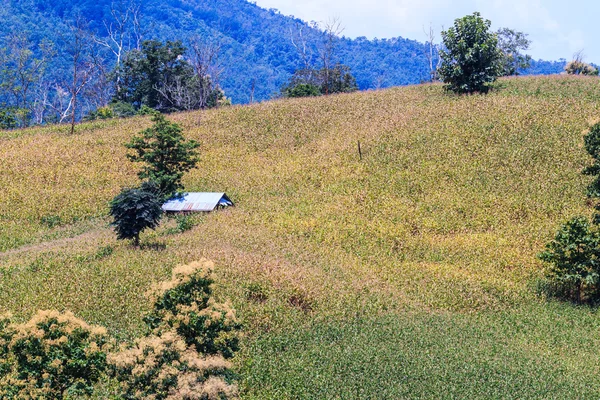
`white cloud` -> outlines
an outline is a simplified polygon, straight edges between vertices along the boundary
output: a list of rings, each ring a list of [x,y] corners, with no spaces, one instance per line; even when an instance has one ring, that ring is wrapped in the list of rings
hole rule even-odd
[[[590,59],[600,62],[600,42],[592,41],[587,38],[597,36],[592,23],[585,27],[586,17],[591,22],[594,15],[600,14],[600,3],[595,0],[579,0],[577,7],[565,7],[564,0],[358,0],[256,0],[258,5],[267,8],[278,8],[283,14],[292,15],[307,21],[324,21],[331,17],[338,17],[345,27],[344,35],[351,37],[360,36],[386,38],[399,36],[424,41],[423,27],[431,25],[440,32],[442,26],[449,27],[455,19],[478,10],[486,18],[492,20],[494,28],[507,27],[528,33],[533,42],[531,52],[534,58],[554,59],[571,57],[572,53],[584,47]]]

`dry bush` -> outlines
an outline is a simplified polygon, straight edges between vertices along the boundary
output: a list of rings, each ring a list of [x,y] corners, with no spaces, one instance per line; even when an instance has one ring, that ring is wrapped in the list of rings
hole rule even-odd
[[[193,348],[189,348],[181,337],[173,332],[166,332],[159,336],[149,336],[138,340],[133,347],[114,354],[109,355],[109,363],[112,365],[123,390],[123,396],[127,399],[150,399],[154,400],[167,399],[184,399],[188,400],[205,399],[228,399],[237,397],[237,390],[235,386],[226,382],[225,377],[231,367],[230,363],[220,356],[201,357]]]
[[[11,324],[8,317],[0,318],[0,355],[2,375],[0,379],[0,399],[24,399],[28,398],[61,399],[67,396],[92,394],[93,385],[100,377],[106,366],[106,355],[103,349],[107,341],[107,334],[104,328],[92,326],[77,318],[71,312],[61,313],[54,311],[40,311],[26,324]]]
[[[201,261],[176,267],[173,271],[171,280],[156,285],[149,294],[153,305],[153,311],[144,319],[155,334],[160,334],[165,331],[175,330],[186,342],[187,346],[194,346],[198,352],[202,354],[221,355],[229,359],[238,348],[238,337],[237,332],[240,327],[234,311],[229,304],[218,304],[212,298],[212,272],[214,265],[210,260],[202,259]]]
[[[565,70],[567,74],[574,75],[587,75],[591,76],[598,75],[598,70],[591,65],[579,60],[574,60],[565,65]]]
[[[171,280],[160,283],[153,288],[149,295],[154,309],[145,319],[151,330],[150,335],[137,341],[133,347],[124,349],[120,352],[109,356],[109,361],[127,399],[228,399],[237,397],[236,387],[228,382],[231,365],[226,359],[233,356],[238,347],[238,323],[233,310],[227,304],[218,304],[211,298],[213,281],[212,277],[213,263],[203,258],[201,261],[176,267],[173,271]]]

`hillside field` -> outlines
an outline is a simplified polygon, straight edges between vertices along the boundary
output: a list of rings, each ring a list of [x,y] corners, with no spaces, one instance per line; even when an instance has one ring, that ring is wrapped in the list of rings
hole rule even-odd
[[[117,241],[108,224],[108,202],[124,186],[137,184],[136,165],[126,160],[124,143],[151,122],[146,117],[81,124],[73,137],[65,125],[0,132],[0,313],[10,311],[23,320],[39,309],[69,310],[91,323],[103,325],[120,338],[131,338],[143,329],[144,295],[152,283],[167,278],[173,266],[205,257],[215,261],[218,300],[230,300],[244,324],[243,347],[235,361],[244,399],[536,398],[600,398],[600,319],[596,310],[542,299],[534,290],[544,268],[537,256],[562,222],[575,215],[592,213],[584,192],[589,179],[580,173],[589,160],[583,146],[583,135],[589,123],[600,118],[600,79],[555,76],[503,79],[489,96],[455,96],[444,93],[441,85],[424,85],[318,98],[279,101],[168,116],[183,126],[186,137],[200,141],[200,166],[184,177],[186,191],[226,191],[237,207],[192,218],[194,228],[179,233],[176,219],[165,220],[157,231],[143,234],[141,250]]]

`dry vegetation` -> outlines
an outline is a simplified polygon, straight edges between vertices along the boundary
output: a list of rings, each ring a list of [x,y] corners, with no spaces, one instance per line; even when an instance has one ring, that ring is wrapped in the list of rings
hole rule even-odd
[[[529,328],[547,329],[536,338],[526,329],[511,341],[499,341],[512,355],[530,354],[562,333],[549,328],[553,308],[542,307],[530,288],[543,267],[535,258],[561,222],[576,214],[589,213],[584,198],[586,179],[579,174],[587,159],[582,146],[582,130],[600,114],[600,80],[581,77],[545,77],[500,80],[500,89],[487,96],[456,97],[444,94],[441,85],[429,85],[311,99],[290,100],[204,112],[173,115],[171,119],[182,124],[186,137],[200,141],[201,166],[183,178],[188,191],[226,191],[238,206],[232,209],[194,218],[198,225],[184,234],[169,234],[169,221],[155,233],[143,235],[141,251],[116,241],[106,224],[107,203],[122,187],[136,182],[135,166],[126,161],[124,143],[151,122],[145,118],[83,124],[72,137],[61,126],[0,133],[0,267],[0,312],[9,311],[24,319],[39,309],[68,309],[91,323],[104,325],[117,335],[130,338],[141,330],[145,293],[155,281],[165,279],[174,266],[204,257],[216,261],[217,297],[231,298],[246,329],[246,349],[236,362],[254,388],[246,389],[248,397],[293,397],[276,376],[284,361],[261,364],[269,372],[259,376],[261,366],[249,367],[274,338],[303,326],[310,331],[317,323],[399,315],[401,320],[431,323],[422,315],[442,315],[457,332],[482,318],[490,332],[512,332],[504,320],[534,319]],[[540,362],[560,363],[567,377],[584,367],[590,374],[599,372],[600,356],[580,352],[587,346],[600,344],[598,334],[579,341],[559,341]],[[559,310],[575,320],[594,312],[565,306]],[[590,321],[591,333],[599,331],[600,323]],[[357,141],[361,140],[363,159],[358,158]],[[501,322],[491,317],[502,311]]]

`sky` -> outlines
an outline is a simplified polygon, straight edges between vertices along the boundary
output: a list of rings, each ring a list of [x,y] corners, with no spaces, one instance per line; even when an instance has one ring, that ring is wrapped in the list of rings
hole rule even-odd
[[[400,0],[251,0],[261,7],[278,9],[283,15],[292,15],[306,21],[326,21],[332,18],[338,18],[344,28],[343,35],[352,38],[363,36],[370,38],[388,38],[400,36],[424,42],[428,39],[423,31],[431,25],[436,33],[436,42],[441,40],[442,27],[448,28],[456,18],[479,11],[484,18],[491,20],[493,29],[508,27],[528,34],[532,44],[528,52],[534,59],[557,60],[562,58],[571,59],[576,52],[583,50],[585,61],[600,64],[600,32],[598,28],[600,15],[600,0]]]

